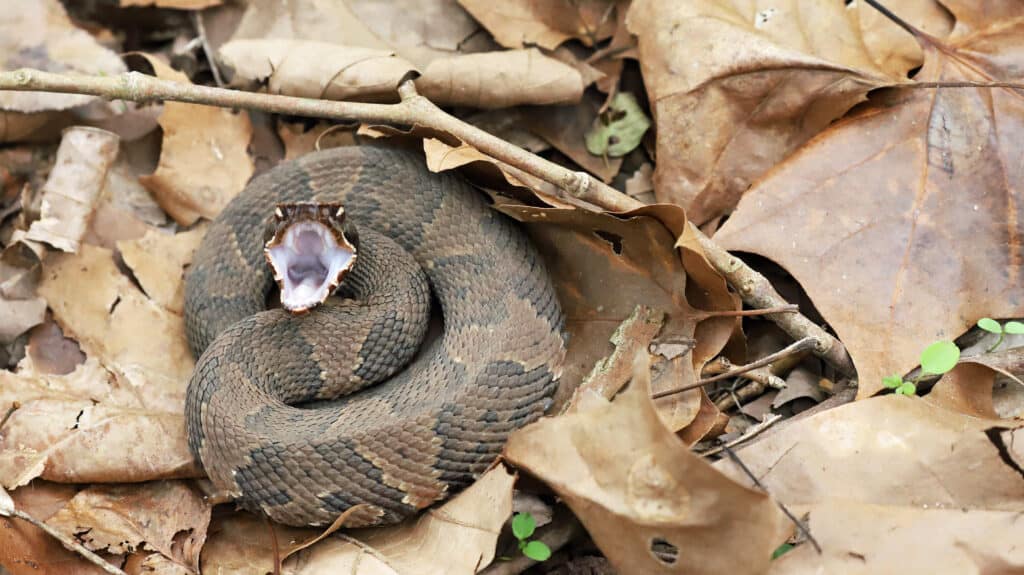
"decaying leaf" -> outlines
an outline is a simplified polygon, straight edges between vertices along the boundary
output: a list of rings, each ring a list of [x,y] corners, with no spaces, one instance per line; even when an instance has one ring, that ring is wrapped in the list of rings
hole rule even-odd
[[[199,568],[199,552],[205,540],[210,518],[210,508],[197,492],[181,481],[161,481],[134,485],[94,486],[79,492],[58,512],[47,520],[47,524],[71,536],[77,536],[87,548],[120,555],[131,553],[144,547],[156,551],[180,565],[193,570]]]
[[[586,145],[589,152],[598,156],[620,157],[627,154],[640,145],[643,136],[651,125],[649,120],[633,95],[627,92],[618,92],[607,107],[594,121],[586,135]]]
[[[397,85],[415,67],[391,51],[302,40],[280,39],[241,39],[228,42],[219,49],[220,58],[234,73],[232,84],[251,89],[265,85],[269,93],[332,100],[397,101]]]
[[[133,272],[140,285],[150,299],[172,312],[179,315],[183,314],[184,298],[184,268],[189,263],[205,232],[205,226],[198,226],[191,230],[173,235],[150,230],[142,239],[118,242],[118,248],[126,264]]]
[[[540,105],[574,103],[580,101],[585,85],[578,70],[544,54],[535,48],[473,54],[437,59],[430,63],[416,82],[417,89],[426,97],[439,103],[482,108],[500,108],[526,104]]]
[[[577,105],[552,106],[530,109],[523,112],[526,127],[585,169],[605,182],[610,182],[618,174],[623,158],[593,155],[586,144],[587,132],[598,119],[602,99],[599,95],[589,92]]]
[[[156,6],[164,8],[191,10],[197,10],[221,4],[223,0],[120,0],[120,7],[137,6]]]
[[[740,206],[714,239],[725,248],[760,253],[784,266],[801,284],[848,349],[859,373],[861,399],[882,389],[882,376],[907,372],[917,364],[922,349],[933,341],[954,339],[983,316],[1012,317],[1024,315],[1024,285],[1021,263],[1024,253],[1020,222],[1024,220],[1024,165],[1018,159],[1024,142],[1024,101],[1017,90],[964,88],[948,90],[895,90],[811,142],[748,192]],[[926,45],[926,62],[916,79],[923,81],[1020,81],[1024,40],[1024,13],[1010,19],[988,21],[964,7],[957,9],[958,27],[947,42]],[[968,33],[960,23],[962,16],[972,16],[977,27]],[[991,2],[991,8],[1020,4],[1012,2]]]
[[[354,572],[367,575],[393,575],[399,573],[415,573],[425,575],[471,575],[492,561],[498,535],[512,511],[512,488],[515,477],[499,464],[490,470],[463,492],[439,508],[426,512],[415,519],[396,526],[355,531],[350,536],[332,537],[298,553],[286,563],[284,573],[292,575],[323,575]]]
[[[248,2],[246,10],[231,39],[267,39],[276,38],[328,42],[343,45],[388,50],[389,46],[383,41],[357,17],[344,1],[325,2],[321,0],[291,0],[284,2],[277,0],[253,0]]]
[[[627,26],[638,37],[644,81],[657,123],[657,164],[655,179],[658,201],[680,204],[698,225],[731,209],[750,183],[865,97],[869,90],[903,81],[907,69],[898,74],[879,68],[861,40],[861,24],[854,25],[844,2],[806,2],[791,0],[769,3],[708,0],[637,0],[631,5]]]
[[[46,243],[64,252],[76,252],[80,241],[85,234],[97,201],[104,186],[108,170],[118,155],[119,138],[113,133],[93,128],[76,127],[65,130],[57,155],[54,167],[42,189],[41,218],[32,223],[24,237],[30,240]]]
[[[649,398],[651,392],[645,350],[638,362],[631,385],[612,402],[581,412],[543,419],[512,434],[506,447],[505,458],[543,480],[570,506],[603,553],[620,573],[753,573],[766,570],[773,549],[787,537],[785,518],[766,494],[741,486],[713,469],[661,423]]]
[[[525,0],[510,0],[502,2],[494,2],[486,0],[458,0],[461,5],[488,29],[499,43],[508,48],[518,49],[532,44],[551,50],[570,38],[576,38],[588,46],[611,36],[615,29],[615,3],[604,0],[561,0],[547,1]]]
[[[50,375],[38,372],[30,360],[23,360],[17,373],[0,370],[0,409],[9,414],[0,437],[0,484],[9,488],[24,485],[36,477],[62,482],[119,481],[139,481],[162,478],[195,476],[198,472],[186,442],[183,413],[183,397],[161,397],[158,390],[137,391],[129,384],[119,382],[92,357],[68,375]]]
[[[963,510],[971,509],[1021,511],[1024,506],[1024,486],[1019,469],[1024,456],[1020,451],[1021,422],[985,419],[935,406],[915,396],[886,395],[843,405],[797,421],[736,453],[773,496],[787,505],[815,504],[837,496],[852,502]],[[742,483],[744,474],[729,460],[722,460],[715,465]],[[1009,457],[1018,459],[1017,468],[1003,459],[1002,450],[1009,446]]]
[[[253,174],[253,162],[246,151],[253,131],[248,115],[221,108],[176,102],[167,102],[159,119],[164,135],[159,166],[154,174],[140,177],[139,181],[147,188],[165,211],[181,225],[190,225],[202,216],[211,219],[216,216],[229,200],[242,190]],[[160,78],[188,83],[187,77],[148,56],[147,61]]]
[[[209,529],[208,539],[202,550],[201,561],[201,572],[222,575],[260,575],[272,573],[274,569],[274,542],[271,537],[275,538],[280,552],[317,536],[320,530],[296,528],[268,522],[263,518],[244,512],[229,512],[225,507],[215,509]]]
[[[14,341],[17,337],[31,328],[43,322],[47,305],[45,300],[38,298],[23,300],[9,300],[0,295],[0,344],[8,344]]]

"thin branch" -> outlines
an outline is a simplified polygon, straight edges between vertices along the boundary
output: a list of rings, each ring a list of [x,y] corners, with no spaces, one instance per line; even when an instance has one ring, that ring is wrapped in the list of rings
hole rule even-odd
[[[196,29],[203,51],[211,70],[215,82],[218,87],[223,87],[225,84],[221,75],[217,61],[215,60],[213,51],[209,43],[202,17],[202,11],[194,11],[193,18]]]
[[[703,311],[694,312],[693,317],[698,320],[701,320],[714,317],[754,317],[764,315],[780,313],[799,313],[799,306],[795,304],[788,304],[771,308],[757,309],[733,310]]]
[[[804,524],[791,513],[786,506],[779,501],[775,500],[776,504],[791,521],[795,524],[797,528],[807,539],[819,554],[822,554],[822,549],[816,540]],[[735,453],[731,448],[725,447],[723,450],[730,460],[740,468],[747,477],[749,477],[756,487],[766,494],[770,494],[763,484],[760,481]]]
[[[817,342],[810,336],[797,341],[781,350],[750,363],[720,374],[701,379],[692,384],[652,394],[652,400],[697,388],[719,381],[740,375],[760,367],[766,366],[785,357],[805,351],[812,351]]]
[[[915,37],[921,39],[930,38],[928,35],[901,18],[876,0],[863,0],[869,5],[893,22]]]
[[[776,423],[782,419],[782,416],[777,414],[771,414],[761,422],[748,428],[744,434],[722,445],[713,448],[699,454],[704,457],[711,457],[723,451],[737,446],[759,435]]]
[[[47,524],[16,508],[0,509],[0,516],[7,516],[19,518],[42,530],[59,541],[66,548],[78,554],[104,571],[113,575],[126,575],[125,571],[111,564],[95,553],[82,545],[75,539],[59,531]]]
[[[416,94],[411,81],[404,81],[399,89],[402,100],[396,104],[376,104],[320,100],[232,90],[162,80],[136,72],[107,77],[55,74],[29,69],[21,69],[10,72],[0,72],[0,90],[37,91],[95,95],[109,99],[121,99],[140,103],[167,100],[340,121],[399,126],[421,126],[449,133],[482,153],[553,185],[570,196],[613,212],[627,211],[643,207],[642,203],[583,172],[571,170],[522,149],[446,113],[424,97]],[[716,245],[695,226],[691,226],[699,239],[709,261],[735,288],[750,308],[779,308],[790,305],[771,286],[768,280]],[[853,374],[853,366],[842,344],[799,313],[775,313],[767,316],[795,339],[813,336],[817,342],[814,352],[843,373]]]

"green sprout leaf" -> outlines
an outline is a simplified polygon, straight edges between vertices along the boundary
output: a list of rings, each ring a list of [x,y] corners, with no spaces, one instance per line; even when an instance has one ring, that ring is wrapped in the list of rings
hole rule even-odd
[[[518,513],[513,517],[512,524],[512,531],[514,536],[521,541],[526,539],[533,535],[537,524],[531,514],[527,513]]]
[[[898,388],[903,382],[902,377],[896,374],[894,374],[889,376],[883,377],[882,381],[885,387],[892,389]]]
[[[894,392],[899,395],[916,395],[916,385],[911,382],[903,382]]]
[[[930,345],[922,352],[920,361],[923,372],[927,374],[939,375],[950,371],[956,364],[960,356],[960,350],[954,343],[947,341],[940,341]]]
[[[551,557],[552,551],[545,543],[535,540],[527,543],[522,551],[525,556],[536,561],[544,561]]]
[[[639,145],[645,132],[649,129],[651,123],[632,94],[627,92],[620,92],[615,97],[607,110],[596,118],[585,136],[586,149],[591,153],[598,156],[619,157],[626,155]]]
[[[999,334],[1003,333],[1003,328],[998,322],[991,318],[986,317],[981,319],[977,322],[978,327],[988,332],[995,334]]]
[[[1003,327],[1005,333],[1017,335],[1024,334],[1024,323],[1016,321],[1008,321]]]
[[[783,543],[773,552],[772,556],[772,560],[778,559],[780,557],[794,548],[794,545],[787,543]]]

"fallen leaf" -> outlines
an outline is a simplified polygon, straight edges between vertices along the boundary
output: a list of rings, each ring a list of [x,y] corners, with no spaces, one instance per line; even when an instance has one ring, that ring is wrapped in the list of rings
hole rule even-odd
[[[406,75],[415,69],[413,65],[388,50],[366,48],[303,40],[275,39],[254,40],[241,39],[227,42],[219,50],[220,59],[233,73],[232,85],[250,90],[265,86],[268,93],[330,100],[397,101],[397,86]]]
[[[202,550],[200,572],[222,575],[260,575],[273,573],[275,543],[270,537],[275,537],[279,552],[311,538],[316,537],[320,530],[296,528],[272,523],[263,518],[249,513],[218,508],[214,512],[208,532],[208,539]]]
[[[1018,543],[1024,535],[1024,528],[1019,511],[994,511],[875,505],[846,501],[836,498],[809,508],[809,529],[823,550],[820,554],[806,543],[775,561],[768,573],[773,575],[822,573],[869,574],[896,570],[902,573],[1016,573],[1024,569],[1024,550]]]
[[[905,75],[908,71],[920,66],[923,61],[923,52],[915,39],[899,26],[878,10],[863,1],[855,2],[853,10],[846,11],[863,41],[864,48],[879,67],[894,76]],[[953,28],[954,20],[949,10],[938,0],[894,0],[884,4],[897,13],[900,18],[911,23],[918,29],[934,37],[941,38],[947,37]]]
[[[4,0],[0,14],[0,28],[5,32],[0,37],[0,70],[13,70],[21,68],[32,68],[49,72],[100,75],[115,75],[125,71],[125,66],[115,52],[101,46],[89,33],[74,27],[59,0],[41,0],[30,2]],[[12,91],[0,91],[0,110],[23,112],[36,112],[52,110],[63,110],[84,105],[96,100],[95,96],[38,92]],[[4,123],[4,113],[0,111],[0,126]],[[39,122],[46,122],[46,116],[39,116]],[[0,135],[11,128],[0,128]]]
[[[285,563],[284,574],[311,575],[357,572],[366,575],[406,573],[448,575],[473,574],[493,560],[498,535],[512,511],[512,489],[515,477],[499,464],[486,473],[463,492],[440,507],[426,512],[415,519],[396,526],[353,531],[340,537],[336,535],[296,554]]]
[[[277,132],[285,148],[285,159],[289,160],[297,158],[312,151],[345,145],[356,145],[354,134],[351,130],[341,129],[336,125],[325,123],[318,123],[310,129],[299,123],[291,124],[280,121]]]
[[[204,8],[221,4],[222,0],[120,0],[120,7],[143,6],[155,6],[163,8],[190,10],[200,10]]]
[[[42,374],[65,375],[72,373],[86,359],[77,343],[72,339],[64,337],[58,325],[52,319],[48,319],[43,323],[30,330],[26,352],[36,372]]]
[[[62,482],[121,481],[142,481],[150,479],[197,476],[198,469],[188,449],[184,428],[183,399],[154,397],[156,392],[141,393],[121,384],[94,358],[89,358],[68,375],[51,375],[38,372],[29,360],[23,360],[17,372],[0,371],[0,408],[8,416],[0,442],[0,485],[12,488],[24,485],[36,477]]]
[[[143,547],[156,551],[180,565],[195,571],[199,566],[199,552],[205,540],[210,517],[210,508],[194,490],[182,481],[158,481],[134,485],[94,486],[80,491],[58,512],[45,522],[68,536],[75,536],[90,550],[122,555],[131,553]]]
[[[33,327],[43,322],[47,306],[46,301],[40,298],[25,300],[8,300],[0,295],[0,344],[10,344],[19,336]]]
[[[607,183],[617,175],[622,164],[622,158],[596,155],[589,150],[586,141],[587,132],[598,118],[602,99],[598,94],[588,93],[579,104],[568,106],[550,106],[531,109],[524,112],[526,127],[585,169]]]
[[[247,8],[231,39],[268,39],[275,38],[327,42],[343,45],[386,50],[390,47],[359,19],[345,2],[337,1],[325,2],[321,0],[290,0],[284,3],[277,0],[253,0],[247,3]]]
[[[78,250],[80,241],[85,234],[106,179],[107,172],[118,155],[119,139],[114,133],[87,127],[74,127],[65,131],[58,149],[55,164],[42,189],[41,217],[31,224],[24,237],[30,240],[46,243],[64,252],[74,252]]]
[[[507,48],[519,49],[529,45],[537,45],[550,51],[570,38],[577,39],[590,47],[596,42],[611,37],[615,29],[614,4],[603,0],[559,0],[549,1],[523,0],[509,0],[497,3],[484,0],[458,0],[460,4],[493,34],[496,41]]]
[[[907,70],[896,73],[879,68],[859,37],[864,31],[852,22],[844,2],[803,3],[797,0],[785,0],[769,4],[726,2],[715,0],[638,0],[632,4],[627,20],[629,30],[638,36],[643,77],[657,125],[657,163],[655,178],[657,201],[680,204],[698,226],[730,210],[752,182],[864,98],[870,90],[904,81]]]
[[[612,402],[586,411],[541,420],[512,434],[505,449],[505,458],[546,482],[572,509],[600,549],[620,573],[753,573],[766,570],[773,549],[787,537],[785,518],[767,495],[732,482],[690,451],[684,443],[662,425],[651,401],[645,351],[640,355],[631,385]]]
[[[189,264],[206,230],[206,226],[198,226],[188,231],[172,235],[150,230],[142,239],[118,242],[118,248],[126,264],[133,272],[141,287],[151,300],[177,315],[182,315],[184,308],[184,267]]]
[[[1002,433],[1021,435],[1021,422],[984,419],[941,408],[915,396],[886,395],[839,406],[793,422],[736,453],[773,496],[787,505],[811,505],[839,495],[851,502],[964,510],[976,509],[1018,511],[1024,510],[1024,486],[1019,469],[1003,459],[1002,453],[1006,446],[1014,446],[1013,438],[1000,437]],[[729,460],[721,460],[715,466],[743,483],[745,475]],[[1019,447],[1010,447],[1009,457],[1023,458]]]
[[[519,105],[544,105],[574,103],[579,102],[584,90],[584,82],[578,70],[544,54],[535,48],[471,54],[438,59],[431,62],[416,81],[416,86],[421,94],[432,101],[441,104],[482,108],[501,108]]]
[[[624,156],[639,146],[651,123],[633,95],[627,92],[618,92],[612,99],[605,110],[595,119],[586,135],[586,145],[589,152],[598,156],[620,157]]]
[[[252,126],[247,114],[234,112],[228,109],[177,102],[166,102],[159,122],[165,133],[158,168],[152,175],[139,177],[139,181],[150,191],[163,209],[180,225],[189,226],[201,217],[213,219],[232,197],[240,192],[253,174],[253,163],[246,151],[252,135]],[[149,56],[141,55],[150,64],[159,78],[188,83],[185,76]]]
[[[1021,275],[1024,172],[1016,155],[1024,136],[1024,108],[1018,91],[966,88],[947,90],[894,90],[850,119],[834,126],[778,167],[746,194],[738,209],[713,238],[724,248],[758,253],[780,264],[798,280],[849,352],[858,370],[860,399],[882,390],[882,376],[905,373],[917,365],[920,353],[932,341],[954,339],[982,317],[1012,317],[1024,315],[1024,284]],[[916,78],[922,81],[980,81],[1021,79],[1019,54],[1024,47],[1024,15],[994,22],[967,35],[955,32],[948,41],[927,48],[926,63]]]

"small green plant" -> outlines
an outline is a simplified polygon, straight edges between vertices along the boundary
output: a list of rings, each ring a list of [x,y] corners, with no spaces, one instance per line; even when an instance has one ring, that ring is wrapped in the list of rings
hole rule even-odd
[[[787,542],[782,544],[773,552],[772,557],[772,561],[777,559],[794,548],[794,545]]]
[[[943,375],[954,368],[960,357],[960,350],[954,343],[947,341],[940,341],[927,346],[920,356],[921,374],[907,382],[898,374],[883,377],[883,383],[886,387],[894,390],[897,395],[915,395],[917,390],[917,383],[923,378],[935,375]]]
[[[513,535],[517,538],[519,548],[525,556],[536,561],[544,561],[551,557],[551,550],[543,541],[529,539],[534,533],[536,526],[536,522],[530,513],[518,513],[513,517],[512,524],[512,529]]]
[[[988,332],[999,335],[997,341],[990,347],[986,350],[986,354],[992,352],[998,348],[1003,342],[1006,334],[1013,334],[1015,335],[1024,334],[1024,323],[1016,321],[1011,321],[1001,324],[997,321],[991,318],[986,317],[981,319],[977,322],[978,327]]]

